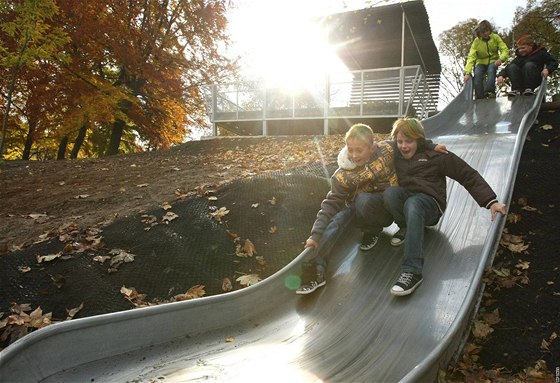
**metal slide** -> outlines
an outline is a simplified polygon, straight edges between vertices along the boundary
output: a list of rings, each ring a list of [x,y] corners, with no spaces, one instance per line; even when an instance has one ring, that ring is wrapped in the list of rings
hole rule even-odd
[[[437,227],[426,229],[424,281],[412,296],[399,298],[390,295],[389,290],[399,273],[403,248],[392,248],[388,240],[397,227],[391,226],[373,251],[365,253],[358,250],[360,233],[352,232],[336,247],[330,262],[327,285],[310,296],[298,296],[284,285],[297,272],[307,250],[278,273],[255,285],[235,292],[188,301],[73,320],[53,325],[29,334],[0,353],[0,382],[358,382],[435,381],[439,368],[445,368],[461,341],[481,293],[483,271],[494,255],[505,220],[501,218],[491,224],[489,211],[479,207],[459,184],[449,180],[449,206]],[[545,82],[536,96],[473,101],[468,97],[472,92],[469,81],[467,88],[442,112],[424,122],[430,139],[445,145],[468,162],[486,178],[503,202],[509,203],[524,139],[535,119],[545,91]]]

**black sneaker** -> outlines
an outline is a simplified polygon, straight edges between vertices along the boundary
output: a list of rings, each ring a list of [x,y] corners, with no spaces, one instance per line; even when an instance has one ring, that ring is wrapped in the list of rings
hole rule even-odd
[[[296,290],[296,294],[298,294],[303,295],[312,293],[319,288],[325,285],[326,281],[324,277],[324,273],[320,272],[317,272],[315,277],[314,279],[303,284]]]
[[[364,232],[363,235],[362,241],[360,245],[360,249],[364,251],[366,251],[370,250],[374,247],[375,247],[378,241],[379,237],[378,235],[370,232]]]
[[[399,296],[403,296],[411,294],[420,284],[423,280],[422,275],[409,272],[404,272],[400,274],[400,275],[397,281],[390,291],[392,295]]]
[[[523,95],[528,96],[534,95],[535,93],[532,89],[528,88],[523,91]]]
[[[397,247],[402,245],[404,242],[405,237],[406,233],[406,229],[404,228],[400,228],[393,236],[390,242],[392,246],[393,246]]]
[[[515,97],[520,95],[521,94],[519,90],[512,90],[507,93],[508,97]]]

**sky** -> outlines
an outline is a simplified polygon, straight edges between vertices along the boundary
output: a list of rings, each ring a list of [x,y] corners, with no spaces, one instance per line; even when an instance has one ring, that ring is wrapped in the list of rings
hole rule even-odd
[[[311,18],[354,9],[360,9],[376,4],[383,5],[389,2],[382,0],[286,0],[235,0],[236,8],[229,11],[230,34],[234,42],[233,51],[241,56],[245,73],[289,86],[306,80],[313,81],[324,72],[342,70],[342,65],[331,50],[321,42],[320,38],[309,22]],[[434,42],[438,45],[437,36],[462,21],[472,18],[479,20],[486,19],[492,22],[496,28],[507,28],[511,27],[516,7],[526,7],[527,0],[471,0],[467,1],[447,0],[424,0],[430,22]],[[317,68],[317,62],[321,62],[322,68]]]

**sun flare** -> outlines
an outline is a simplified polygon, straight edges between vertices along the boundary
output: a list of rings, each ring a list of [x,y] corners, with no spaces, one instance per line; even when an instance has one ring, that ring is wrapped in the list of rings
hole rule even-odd
[[[347,71],[346,68],[336,55],[333,48],[329,46],[324,35],[311,16],[311,10],[306,11],[304,2],[300,2],[299,7],[291,6],[289,2],[279,2],[276,6],[266,2],[253,2],[251,6],[241,7],[235,11],[230,20],[230,27],[236,53],[242,57],[243,71],[249,77],[263,80],[267,87],[280,87],[287,90],[295,91],[324,80],[328,73]]]

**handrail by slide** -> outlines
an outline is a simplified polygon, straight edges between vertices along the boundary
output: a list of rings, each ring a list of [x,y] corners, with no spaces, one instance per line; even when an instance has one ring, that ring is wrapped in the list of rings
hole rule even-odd
[[[506,219],[500,218],[491,223],[489,211],[479,207],[456,181],[448,181],[448,208],[437,226],[426,229],[424,283],[409,297],[393,297],[388,291],[400,272],[402,249],[391,247],[388,240],[397,227],[386,228],[380,242],[372,252],[360,252],[358,246],[360,233],[351,229],[336,246],[330,260],[326,286],[307,296],[298,296],[286,286],[286,281],[299,272],[300,264],[309,255],[307,250],[274,275],[254,285],[238,291],[198,299],[62,322],[36,331],[15,342],[0,353],[0,382],[152,382],[158,380],[169,382],[396,382],[435,382],[439,368],[445,368],[460,344],[480,295],[483,273],[494,254]],[[509,204],[524,140],[537,115],[546,87],[545,80],[535,96],[519,96],[514,99],[472,100],[472,88],[470,84],[439,114],[424,121],[428,136],[460,156],[480,172],[495,190],[500,200]]]

